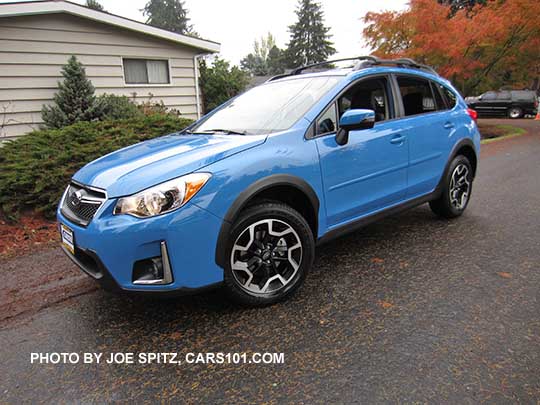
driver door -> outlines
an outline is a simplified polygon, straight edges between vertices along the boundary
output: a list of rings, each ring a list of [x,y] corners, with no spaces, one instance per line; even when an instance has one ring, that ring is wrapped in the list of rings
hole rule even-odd
[[[362,80],[350,88],[334,102],[321,114],[316,122],[316,138],[325,193],[327,220],[330,228],[334,228],[386,208],[402,201],[405,197],[407,185],[408,143],[405,135],[397,122],[391,120],[395,115],[395,109],[392,100],[390,84],[387,77],[377,77]],[[376,123],[372,129],[350,131],[348,142],[344,145],[337,145],[335,138],[336,132],[339,128],[339,117],[349,108],[374,110],[376,114]]]

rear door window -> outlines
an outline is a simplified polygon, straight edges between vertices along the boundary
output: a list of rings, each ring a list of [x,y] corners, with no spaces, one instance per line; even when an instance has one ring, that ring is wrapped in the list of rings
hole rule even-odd
[[[429,81],[425,79],[409,77],[399,77],[397,79],[403,104],[405,115],[410,116],[421,114],[429,113],[437,111],[437,107],[434,95],[431,88]]]

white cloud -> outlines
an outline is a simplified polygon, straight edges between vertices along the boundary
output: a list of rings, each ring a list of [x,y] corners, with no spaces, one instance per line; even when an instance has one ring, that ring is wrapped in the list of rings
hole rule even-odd
[[[293,0],[185,0],[185,4],[189,11],[189,15],[196,31],[204,38],[220,42],[223,57],[236,64],[246,55],[252,51],[253,41],[270,32],[275,36],[278,46],[283,47],[289,42],[288,26],[294,23],[296,19],[295,12],[297,1]],[[332,39],[337,52],[336,57],[350,57],[368,53],[369,49],[365,47],[362,35],[363,25],[361,19],[368,11],[378,11],[388,9],[396,10],[405,8],[409,0],[380,0],[375,5],[369,0],[320,0],[325,14],[325,22],[331,29]],[[145,21],[141,11],[148,0],[100,0],[101,3],[109,12],[140,21]],[[74,0],[82,5],[85,0]]]

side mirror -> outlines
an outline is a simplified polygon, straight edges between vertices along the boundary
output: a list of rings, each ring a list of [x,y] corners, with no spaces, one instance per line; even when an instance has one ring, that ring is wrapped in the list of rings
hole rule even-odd
[[[478,101],[481,101],[483,97],[481,94],[479,97],[478,95]]]
[[[373,110],[363,109],[350,109],[343,114],[339,122],[340,128],[336,135],[336,142],[340,145],[347,144],[349,131],[367,129],[373,128],[375,121],[375,113]]]

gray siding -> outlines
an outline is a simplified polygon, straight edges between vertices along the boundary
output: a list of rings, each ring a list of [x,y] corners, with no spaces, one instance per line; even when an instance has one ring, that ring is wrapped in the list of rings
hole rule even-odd
[[[0,18],[0,139],[21,135],[33,129],[37,129],[42,122],[40,113],[42,105],[50,103],[57,88],[57,82],[62,79],[60,72],[70,55],[76,55],[84,65],[88,76],[96,88],[97,94],[110,93],[128,96],[137,102],[152,101],[163,101],[167,107],[179,110],[185,117],[196,118],[196,96],[193,59],[198,50],[188,46],[183,46],[169,41],[91,21],[66,14],[49,14],[32,16]],[[122,57],[169,59],[171,85],[125,85],[123,76]]]

